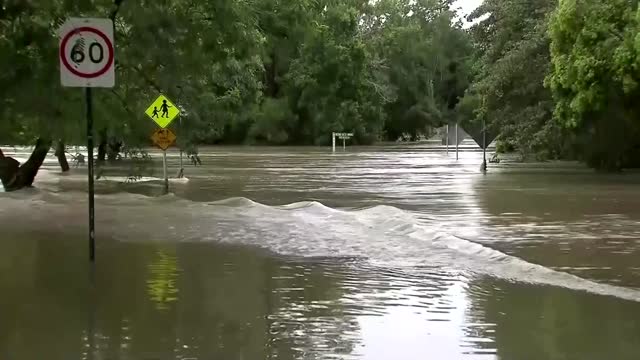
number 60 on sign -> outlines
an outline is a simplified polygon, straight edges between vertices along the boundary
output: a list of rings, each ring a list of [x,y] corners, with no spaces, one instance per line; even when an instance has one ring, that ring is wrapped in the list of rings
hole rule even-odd
[[[59,30],[60,40],[60,47],[59,51],[61,82],[63,86],[74,87],[113,87],[115,83],[113,30],[113,22],[109,19],[73,18],[69,18]]]

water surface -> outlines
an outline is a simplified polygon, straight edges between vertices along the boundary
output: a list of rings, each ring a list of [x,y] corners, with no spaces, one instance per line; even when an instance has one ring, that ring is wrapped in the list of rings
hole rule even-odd
[[[483,175],[478,171],[482,153],[466,151],[459,155],[423,146],[395,146],[380,148],[352,148],[333,154],[325,148],[211,148],[202,153],[203,167],[186,166],[186,180],[171,180],[171,194],[163,197],[159,166],[135,184],[122,184],[122,173],[108,168],[97,184],[97,264],[93,270],[87,263],[86,169],[78,168],[62,176],[51,156],[32,190],[0,194],[0,357],[10,359],[270,359],[637,359],[640,352],[640,208],[639,174],[602,175],[572,163],[518,164],[504,162]],[[178,158],[170,154],[171,173],[175,173]],[[25,160],[29,152],[4,152]]]

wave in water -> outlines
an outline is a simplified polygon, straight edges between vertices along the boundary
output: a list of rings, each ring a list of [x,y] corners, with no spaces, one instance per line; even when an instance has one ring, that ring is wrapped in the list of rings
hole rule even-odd
[[[192,202],[172,195],[155,198],[122,193],[97,197],[97,229],[99,238],[109,237],[118,241],[213,242],[258,246],[282,255],[304,257],[364,258],[373,263],[389,267],[440,267],[444,270],[458,269],[513,281],[555,286],[636,301],[640,301],[640,292],[633,289],[599,283],[534,264],[474,242],[449,235],[445,224],[417,219],[412,213],[390,206],[380,206],[350,211],[331,208],[317,202],[302,202],[280,206],[269,206],[244,198],[233,198],[211,203]],[[21,219],[30,218],[30,229],[80,235],[83,239],[86,222],[86,193],[55,193],[31,189],[26,191],[0,194],[0,226],[19,233],[31,231],[20,227]]]

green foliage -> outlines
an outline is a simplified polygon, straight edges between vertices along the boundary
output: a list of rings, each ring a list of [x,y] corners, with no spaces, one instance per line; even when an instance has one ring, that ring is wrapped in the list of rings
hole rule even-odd
[[[538,159],[576,157],[597,168],[614,170],[640,163],[640,14],[637,0],[486,0],[469,18],[478,22],[465,31],[451,9],[452,0],[302,0],[296,1],[262,0],[201,1],[189,0],[138,1],[126,0],[100,0],[75,2],[64,0],[0,0],[0,143],[31,143],[38,137],[58,138],[71,145],[84,143],[85,133],[83,95],[79,89],[63,88],[59,84],[56,29],[70,16],[110,17],[115,19],[117,86],[94,91],[96,135],[124,142],[124,149],[148,146],[154,125],[142,112],[159,93],[164,93],[183,109],[181,119],[171,126],[178,135],[178,146],[195,151],[198,144],[226,143],[327,145],[332,131],[355,132],[355,142],[362,144],[430,134],[433,128],[458,121],[477,141],[485,133],[489,141],[498,136],[505,149],[514,149],[526,157]]]
[[[470,97],[465,106],[475,102],[476,108],[480,108],[480,97],[485,101],[481,111],[474,114],[478,122],[483,115],[489,129],[495,133],[500,133],[502,143],[508,143],[525,157],[548,158],[555,158],[562,155],[562,139],[557,143],[555,134],[560,134],[559,128],[552,118],[553,104],[550,91],[544,87],[544,79],[548,71],[550,59],[549,50],[549,40],[546,34],[548,17],[555,6],[557,0],[528,1],[516,0],[486,0],[470,17],[474,20],[486,18],[472,27],[471,32],[477,51],[477,58],[474,68],[476,76],[466,96]],[[461,109],[462,113],[469,113],[468,109]]]
[[[612,170],[632,165],[640,151],[640,125],[638,118],[640,107],[638,102],[640,75],[640,64],[638,42],[639,25],[638,1],[618,0],[604,1],[590,0],[562,0],[554,14],[550,26],[552,66],[547,82],[554,95],[555,103],[555,115],[563,127],[573,129],[579,136],[579,144],[585,160],[593,167]]]
[[[0,63],[5,70],[0,76],[3,95],[0,101],[0,142],[23,143],[42,135],[64,139],[67,144],[82,144],[85,135],[82,91],[59,85],[56,30],[69,16],[113,17],[115,21],[116,45],[116,88],[94,91],[96,133],[123,140],[126,146],[145,146],[155,125],[143,116],[143,111],[159,93],[163,93],[184,109],[181,126],[177,121],[172,125],[183,148],[205,143],[327,144],[332,131],[354,131],[357,143],[368,143],[406,133],[417,135],[441,124],[466,87],[470,41],[454,20],[449,0],[383,0],[376,2],[361,0],[305,0],[286,2],[274,0],[222,1],[167,0],[163,1],[99,0],[84,2],[57,0],[24,1],[2,0],[0,8]]]
[[[450,1],[424,1],[408,2],[388,0],[381,0],[373,10],[373,15],[364,23],[369,24],[366,30],[373,46],[379,53],[378,58],[383,59],[384,73],[389,83],[389,88],[395,90],[395,96],[386,107],[389,120],[385,125],[387,138],[394,140],[406,134],[414,136],[426,133],[428,128],[442,126],[445,120],[443,114],[454,108],[458,100],[463,94],[468,82],[468,59],[471,52],[471,44],[468,37],[454,20],[455,14],[449,9]]]
[[[251,142],[259,143],[284,144],[289,141],[287,129],[292,128],[297,120],[295,115],[291,112],[287,98],[276,99],[268,98],[261,104],[259,111],[255,113],[255,121],[249,130],[249,138]]]

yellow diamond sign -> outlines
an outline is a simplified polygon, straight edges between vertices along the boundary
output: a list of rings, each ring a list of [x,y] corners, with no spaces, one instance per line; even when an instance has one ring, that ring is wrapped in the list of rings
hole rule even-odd
[[[166,97],[164,95],[160,95],[147,109],[144,113],[148,116],[154,121],[162,128],[166,128],[180,113],[179,109]]]
[[[158,147],[163,150],[167,150],[171,146],[173,145],[177,137],[170,129],[158,129],[152,134],[151,138],[154,143]]]

